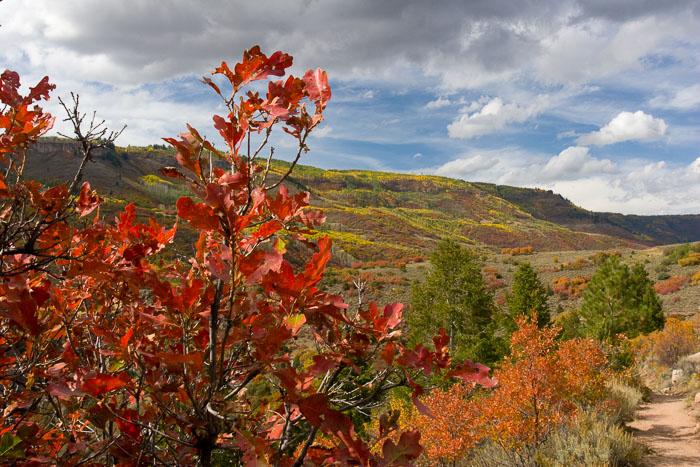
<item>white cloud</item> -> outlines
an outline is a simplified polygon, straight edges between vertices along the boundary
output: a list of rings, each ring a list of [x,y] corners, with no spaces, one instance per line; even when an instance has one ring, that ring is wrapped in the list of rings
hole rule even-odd
[[[457,159],[446,163],[433,171],[434,174],[447,177],[468,179],[476,173],[493,167],[499,162],[499,159],[479,154],[479,155]]]
[[[438,97],[438,98],[432,101],[428,102],[425,106],[426,109],[430,110],[437,109],[451,105],[451,100],[450,102],[449,98],[443,97]]]
[[[650,100],[650,104],[655,107],[682,110],[690,110],[700,107],[700,84],[695,84],[691,86],[678,89],[667,95],[659,95]]]
[[[618,212],[626,214],[680,214],[697,213],[700,200],[700,157],[685,163],[674,163],[644,159],[630,159],[618,161],[595,157],[587,147],[571,146],[548,158],[517,147],[507,147],[501,150],[476,150],[436,168],[425,168],[413,172],[434,174],[476,182],[486,182],[507,185],[551,190],[562,195],[577,205],[590,210],[604,212]]]
[[[551,179],[559,179],[574,178],[589,175],[603,173],[609,174],[617,171],[616,164],[607,159],[597,159],[589,154],[589,148],[585,147],[574,146],[567,148],[557,155],[551,158],[544,167],[542,173],[543,177]]]
[[[565,149],[557,155],[552,157],[545,164],[537,163],[512,169],[499,177],[498,183],[530,186],[564,180],[574,180],[596,175],[617,173],[618,168],[615,163],[607,159],[599,159],[590,155],[588,147],[571,146]]]
[[[576,139],[576,143],[583,145],[593,145],[602,146],[632,140],[650,141],[662,138],[666,133],[668,126],[663,119],[656,118],[639,110],[633,113],[625,111],[621,112],[606,125],[598,131],[583,135]]]
[[[496,182],[520,186],[550,189],[564,196],[575,204],[590,210],[602,212],[619,212],[627,214],[678,214],[697,213],[697,208],[700,197],[700,157],[687,165],[671,165],[663,161],[630,160],[622,164],[609,165],[610,161],[582,158],[585,168],[575,176],[545,180],[541,178],[528,180],[523,174],[537,174],[543,167],[538,165],[528,166],[504,175]],[[546,164],[551,168],[550,164],[560,156],[555,156]],[[520,176],[513,176],[520,172]]]
[[[637,70],[641,69],[640,59],[660,44],[663,39],[673,35],[671,22],[652,17],[637,20],[633,20],[620,24],[612,23],[595,19],[589,19],[563,24],[550,35],[541,39],[542,51],[534,59],[536,74],[541,82],[562,83],[585,83],[593,78],[606,76],[625,70],[632,69]]]
[[[448,127],[448,133],[451,138],[467,139],[499,131],[510,123],[521,123],[545,110],[547,98],[540,96],[533,104],[524,106],[514,103],[504,104],[502,98],[496,97],[483,104],[479,101],[475,101],[467,107],[461,110],[460,114]]]
[[[146,145],[160,142],[160,138],[173,137],[186,130],[186,122],[198,129],[201,135],[208,138],[218,144],[220,140],[218,131],[212,127],[212,114],[225,114],[223,107],[214,101],[205,106],[200,102],[179,102],[169,99],[160,89],[137,88],[123,86],[105,87],[92,84],[67,83],[59,84],[51,100],[45,105],[45,109],[57,117],[51,134],[58,133],[71,134],[72,130],[64,120],[65,112],[59,105],[57,96],[61,96],[66,102],[70,103],[69,90],[76,91],[80,97],[80,110],[89,114],[95,110],[98,119],[104,119],[107,127],[111,129],[119,129],[126,123],[127,128],[116,143],[120,145]],[[28,83],[37,82],[24,80]]]

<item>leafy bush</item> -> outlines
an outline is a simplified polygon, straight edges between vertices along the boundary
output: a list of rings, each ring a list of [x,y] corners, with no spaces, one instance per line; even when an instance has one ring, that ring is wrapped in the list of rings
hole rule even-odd
[[[691,283],[693,286],[697,285],[700,280],[700,271],[697,271],[691,278]]]
[[[660,295],[664,295],[676,292],[686,283],[689,281],[689,277],[676,276],[672,276],[664,281],[654,285],[654,290]]]
[[[529,255],[534,252],[534,248],[531,246],[526,246],[524,247],[505,248],[501,250],[501,254],[509,254],[513,256],[522,255]]]
[[[590,276],[584,277],[569,278],[565,276],[552,279],[553,287],[553,293],[558,295],[563,299],[567,299],[571,297],[577,297],[581,296],[583,290],[585,290],[588,282],[591,278]]]
[[[664,258],[661,263],[665,265],[670,265],[675,263],[679,263],[679,261],[686,258],[690,256],[694,253],[700,253],[700,242],[695,244],[684,244],[675,246],[671,246],[664,249]]]
[[[621,253],[616,251],[611,253],[600,251],[588,257],[595,265],[600,266],[605,263],[610,256],[613,255],[617,256],[619,258],[621,257]]]
[[[573,270],[577,270],[592,266],[592,263],[587,260],[583,257],[578,257],[576,260],[570,263],[565,263],[561,265],[563,269]]]
[[[696,352],[700,344],[700,339],[692,323],[688,321],[682,321],[676,318],[669,318],[666,322],[664,329],[656,331],[645,336],[638,337],[634,342],[638,355],[644,358],[650,358],[654,361],[664,366],[671,367],[682,357]]]
[[[558,344],[556,338],[559,332],[557,328],[538,328],[536,324],[521,319],[518,324],[520,328],[511,338],[511,354],[494,374],[500,385],[481,402],[482,423],[485,436],[498,445],[517,452],[526,459],[547,438],[552,429],[574,416],[581,408],[599,403],[605,396],[606,359],[599,345],[590,339],[577,339]]]
[[[407,464],[420,456],[419,432],[411,429],[373,455],[355,426],[389,389],[408,385],[416,402],[423,391],[415,376],[444,372],[468,380],[487,377],[488,369],[478,364],[453,362],[448,354],[449,338],[443,331],[433,338],[430,347],[406,348],[401,335],[401,304],[388,305],[381,312],[373,302],[348,314],[342,298],[317,288],[331,257],[332,243],[327,236],[312,242],[307,234],[326,217],[320,212],[308,210],[309,193],[290,194],[283,183],[307,148],[307,136],[319,124],[330,93],[325,72],[310,70],[303,77],[269,82],[266,95],[244,91],[249,82],[283,75],[293,58],[279,51],[268,57],[254,46],[231,69],[224,61],[205,81],[223,98],[227,117],[213,116],[227,150],[219,151],[193,128],[165,141],[177,148],[180,168],[166,167],[159,172],[168,178],[186,181],[193,194],[177,200],[178,218],[200,233],[191,256],[172,263],[158,261],[176,233],[151,218],[148,223],[136,222],[136,206],[130,203],[112,224],[95,215],[93,222],[72,222],[96,209],[102,201],[86,182],[74,197],[74,183],[43,189],[39,183],[7,177],[29,146],[54,120],[32,104],[53,89],[45,77],[26,99],[19,96],[19,75],[8,70],[0,74],[0,196],[4,207],[0,217],[13,233],[0,228],[0,417],[0,463],[20,464],[89,465],[211,465],[216,462],[274,465]],[[240,149],[246,138],[280,125],[296,142],[289,170],[272,180],[267,170],[254,162],[258,154]],[[312,250],[300,269],[285,259],[286,240],[293,234]],[[205,170],[199,157],[205,148],[227,162],[226,169]],[[314,340],[314,353],[294,355],[300,334]],[[81,133],[77,99],[71,119],[84,148],[94,143]],[[396,427],[385,417],[379,429],[381,433]],[[233,93],[219,87],[228,80]]]
[[[700,252],[690,252],[687,257],[681,258],[676,262],[681,266],[685,266],[696,265],[700,264]]]

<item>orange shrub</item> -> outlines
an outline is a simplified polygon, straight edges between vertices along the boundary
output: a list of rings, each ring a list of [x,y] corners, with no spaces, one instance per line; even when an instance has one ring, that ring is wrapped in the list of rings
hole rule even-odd
[[[487,436],[500,446],[523,453],[540,444],[556,425],[570,421],[580,408],[603,400],[605,393],[605,374],[603,370],[607,362],[599,345],[590,339],[577,339],[565,342],[557,348],[558,328],[540,328],[521,318],[519,322],[520,328],[511,339],[511,355],[506,358],[501,368],[494,373],[500,385],[488,398],[483,399],[481,422]]]
[[[668,279],[662,282],[660,282],[654,285],[654,289],[659,295],[663,295],[673,293],[679,290],[685,283],[689,281],[689,277],[677,276],[673,276]]]
[[[553,285],[553,292],[562,298],[579,297],[584,289],[587,287],[587,282],[591,279],[590,275],[579,279],[578,277],[570,279],[565,276],[552,279]]]
[[[671,367],[682,357],[696,352],[700,344],[700,339],[692,323],[688,321],[684,321],[674,318],[669,318],[666,322],[664,329],[649,334],[640,336],[634,341],[638,355],[644,358],[651,358],[660,364],[666,366]]]
[[[428,459],[430,465],[453,465],[463,459],[471,448],[475,446],[482,437],[479,420],[479,406],[470,396],[474,386],[469,384],[459,383],[446,390],[438,388],[433,390],[423,401],[430,410],[432,415],[418,415],[415,419],[415,428],[419,429],[424,447],[424,454]]]
[[[535,319],[526,322],[522,316],[518,321],[519,329],[511,337],[511,354],[494,374],[499,386],[491,392],[476,397],[471,393],[473,386],[460,384],[446,390],[436,389],[422,400],[434,416],[415,415],[412,420],[420,430],[427,460],[430,465],[453,465],[465,458],[469,450],[486,437],[505,450],[516,450],[523,460],[557,427],[572,420],[579,410],[598,404],[604,405],[607,360],[599,345],[591,339],[576,339],[559,344],[557,337],[560,330],[556,327],[539,329]]]

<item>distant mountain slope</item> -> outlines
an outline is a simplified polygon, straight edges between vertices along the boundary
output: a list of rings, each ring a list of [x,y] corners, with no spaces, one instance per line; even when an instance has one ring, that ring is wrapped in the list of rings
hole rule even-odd
[[[439,240],[447,237],[480,247],[494,249],[528,246],[540,251],[605,249],[696,240],[700,238],[700,216],[629,216],[593,213],[578,208],[557,195],[543,191],[465,182],[448,178],[355,170],[324,170],[300,165],[286,183],[291,191],[303,189],[311,192],[312,205],[324,211],[328,219],[322,230],[334,239],[336,258],[343,263],[372,260],[386,260],[428,254]],[[179,196],[188,194],[186,187],[158,176],[157,168],[176,164],[173,150],[160,147],[127,147],[101,151],[86,168],[85,177],[107,199],[102,211],[111,214],[122,209],[127,202],[134,201],[143,214],[154,215],[169,223],[174,221],[175,202]],[[59,181],[71,178],[78,163],[77,147],[67,141],[45,140],[37,145],[28,162],[27,175],[43,181]],[[276,161],[271,172],[279,176],[290,166],[287,162]]]
[[[561,196],[550,191],[480,183],[475,183],[480,189],[509,201],[536,218],[549,221],[582,232],[600,233],[630,240],[651,246],[661,244],[683,243],[700,240],[700,215],[624,215],[616,213],[588,211],[576,206]]]

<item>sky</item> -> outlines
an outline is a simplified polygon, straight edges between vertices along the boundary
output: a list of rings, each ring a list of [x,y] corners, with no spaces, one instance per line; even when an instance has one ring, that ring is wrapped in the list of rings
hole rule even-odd
[[[700,0],[454,0],[259,0],[252,2],[217,0],[0,0],[0,68],[20,72],[23,85],[33,85],[46,74],[58,86],[46,108],[57,116],[55,131],[67,132],[56,97],[70,98],[70,91],[80,94],[82,108],[103,118],[111,128],[127,127],[116,143],[121,146],[157,144],[186,130],[187,122],[216,142],[211,116],[224,111],[216,95],[199,80],[224,60],[233,66],[246,49],[258,44],[267,55],[279,49],[294,56],[293,75],[319,67],[327,70],[333,94],[322,125],[309,140],[310,150],[301,163],[327,169],[365,169],[446,176],[471,181],[550,189],[586,209],[629,214],[700,214]],[[275,157],[292,158],[292,142],[277,134]]]

